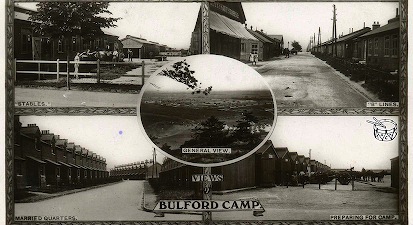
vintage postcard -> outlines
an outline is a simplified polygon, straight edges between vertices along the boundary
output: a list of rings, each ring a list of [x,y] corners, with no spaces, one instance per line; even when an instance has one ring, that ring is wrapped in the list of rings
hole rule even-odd
[[[285,223],[408,224],[407,211],[407,1],[371,2],[282,2],[190,1],[186,2],[92,1],[25,1],[7,0],[6,5],[6,39],[5,196],[6,224],[131,224],[148,222],[155,224],[264,224]]]

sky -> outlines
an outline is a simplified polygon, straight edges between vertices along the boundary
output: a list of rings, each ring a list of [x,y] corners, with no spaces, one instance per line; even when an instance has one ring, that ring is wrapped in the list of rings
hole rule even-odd
[[[390,159],[398,156],[398,139],[387,142],[378,141],[373,135],[373,125],[365,121],[369,120],[374,121],[373,117],[368,116],[279,116],[273,133],[270,138],[273,142],[275,147],[288,147],[289,151],[308,156],[309,149],[311,149],[311,158],[323,163],[325,162],[333,168],[349,168],[353,166],[356,170],[367,169],[390,169]],[[21,116],[20,120],[25,127],[28,123],[36,123],[41,130],[47,130],[61,137],[84,147],[107,159],[107,170],[117,165],[152,159],[152,144],[144,136],[135,116]],[[384,117],[377,116],[376,119],[392,119],[397,123],[397,117],[392,116]],[[162,163],[163,155],[158,151],[156,160]]]
[[[381,25],[385,25],[389,19],[395,17],[398,2],[338,2],[332,3],[316,2],[308,3],[263,2],[259,3],[242,3],[246,18],[248,27],[252,26],[269,34],[280,34],[284,36],[285,47],[294,40],[298,41],[305,50],[311,37],[315,32],[317,42],[318,29],[320,26],[322,42],[327,41],[332,35],[332,28],[333,4],[337,7],[337,34],[349,34],[349,28],[356,30],[363,28],[363,23],[370,28],[374,21],[378,21]],[[123,38],[129,35],[140,37],[176,48],[189,48],[191,35],[195,25],[201,3],[197,3],[135,2],[111,2],[109,8],[114,17],[122,17],[117,23],[117,27],[106,30]],[[18,3],[31,8],[35,7],[35,3]]]
[[[252,90],[271,90],[261,75],[249,66],[237,60],[222,56],[216,55],[193,55],[185,58],[186,62],[190,65],[189,69],[195,72],[191,75],[198,80],[198,83],[203,89],[211,86],[213,91],[229,91]],[[152,84],[146,87],[145,91],[177,92],[188,92],[186,85],[178,82],[168,77],[162,76],[153,76],[147,81]],[[173,70],[172,64],[175,62],[171,62],[158,69],[154,74],[158,74],[165,69]],[[206,65],[214,65],[212,66],[204,66]]]

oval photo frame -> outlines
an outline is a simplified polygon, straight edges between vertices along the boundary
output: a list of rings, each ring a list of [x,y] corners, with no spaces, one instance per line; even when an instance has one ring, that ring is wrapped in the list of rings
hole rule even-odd
[[[222,166],[234,163],[249,157],[265,144],[271,135],[275,127],[277,114],[275,95],[263,77],[251,67],[237,60],[219,55],[206,54],[189,56],[177,61],[171,61],[155,71],[145,83],[139,95],[137,109],[138,125],[147,140],[154,145],[156,150],[160,151],[165,156],[181,163],[198,167],[213,167]],[[212,143],[207,141],[208,137],[222,140],[220,146],[199,146],[203,143]],[[181,138],[180,147],[176,149],[178,143],[170,136]],[[200,153],[182,153],[183,148],[189,151],[200,151]],[[223,129],[215,129],[217,124],[223,125]],[[217,136],[211,135],[205,132],[212,132]],[[231,146],[237,147],[234,153]],[[211,153],[215,150],[222,153]],[[188,134],[189,131],[193,131],[192,135]],[[175,143],[175,150],[171,149]],[[205,164],[205,160],[211,161]]]

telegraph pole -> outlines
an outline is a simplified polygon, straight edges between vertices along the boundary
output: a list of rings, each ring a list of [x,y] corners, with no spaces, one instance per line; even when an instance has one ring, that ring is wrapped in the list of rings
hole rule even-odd
[[[311,175],[311,149],[309,149],[309,164],[307,166],[308,174],[310,178]]]
[[[331,55],[336,56],[337,54],[337,49],[336,42],[337,36],[336,21],[337,21],[336,17],[337,13],[336,15],[336,8],[334,4],[333,6],[333,29],[332,34],[333,42],[334,46],[332,50],[334,52],[332,52],[333,54]]]
[[[321,29],[319,26],[318,39],[318,46],[320,49],[321,45]]]

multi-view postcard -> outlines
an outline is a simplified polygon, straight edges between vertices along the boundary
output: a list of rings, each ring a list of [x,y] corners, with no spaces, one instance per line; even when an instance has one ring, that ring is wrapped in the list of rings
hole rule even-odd
[[[136,107],[137,97],[148,77],[165,64],[181,60],[186,57],[203,53],[202,46],[208,46],[209,53],[229,57],[239,61],[260,73],[273,91],[279,107],[296,108],[328,108],[399,107],[400,50],[401,44],[399,2],[327,3],[288,3],[214,2],[209,5],[208,14],[202,13],[201,3],[161,3],[115,2],[105,3],[55,2],[29,3],[14,3],[14,25],[15,107]],[[204,22],[207,15],[207,29]]]
[[[238,224],[320,223],[337,224],[407,224],[407,32],[407,1],[369,2],[246,2],[224,1],[181,2],[93,1],[51,1],[29,2],[9,0],[7,4],[6,57],[5,191],[7,224]]]

